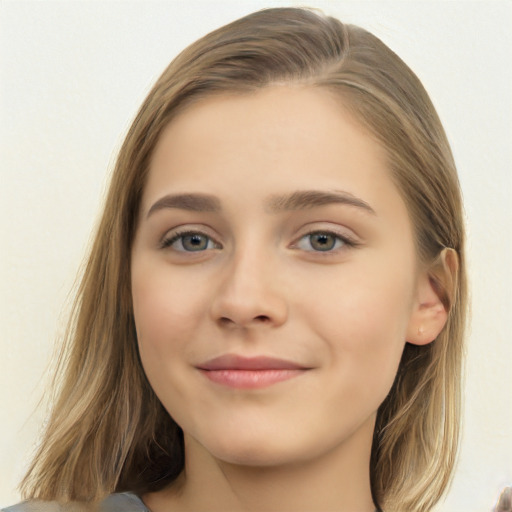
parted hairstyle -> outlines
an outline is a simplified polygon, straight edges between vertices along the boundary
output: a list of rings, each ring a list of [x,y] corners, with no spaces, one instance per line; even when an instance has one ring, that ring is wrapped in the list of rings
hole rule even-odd
[[[295,84],[332,91],[385,150],[390,174],[404,200],[413,225],[419,261],[430,267],[430,278],[449,313],[447,323],[435,341],[422,347],[406,343],[393,388],[378,410],[372,449],[370,473],[374,501],[385,511],[429,512],[449,485],[456,457],[459,435],[464,328],[467,303],[462,202],[458,180],[448,141],[431,101],[418,78],[399,57],[370,32],[305,8],[274,8],[255,12],[210,33],[182,51],[162,74],[140,108],[120,150],[103,211],[79,287],[57,370],[52,408],[43,439],[21,487],[25,498],[93,503],[113,492],[130,491],[141,493],[159,490],[173,481],[184,467],[183,432],[162,406],[148,382],[139,357],[130,288],[130,255],[150,159],[162,132],[179,111],[202,98],[218,94],[246,94],[273,84]],[[458,256],[458,270],[446,277],[441,256],[448,249]]]

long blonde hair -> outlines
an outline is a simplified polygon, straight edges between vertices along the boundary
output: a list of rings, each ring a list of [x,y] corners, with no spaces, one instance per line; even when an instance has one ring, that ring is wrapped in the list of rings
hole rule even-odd
[[[449,314],[447,324],[434,343],[424,346],[406,345],[393,387],[378,412],[372,451],[371,482],[375,501],[386,511],[428,512],[439,499],[449,483],[456,455],[459,435],[461,372],[466,305],[466,287],[462,203],[455,166],[443,128],[427,94],[415,74],[380,40],[363,29],[305,9],[281,8],[258,11],[212,32],[183,51],[162,74],[141,107],[120,150],[103,213],[79,289],[58,369],[58,391],[43,441],[21,486],[25,497],[48,500],[94,502],[112,492],[129,491],[140,493],[158,490],[172,482],[184,467],[183,433],[162,406],[148,383],[139,358],[130,292],[130,255],[138,211],[152,152],[163,130],[180,110],[200,98],[218,93],[241,93],[253,91],[274,83],[302,83],[332,90],[386,150],[390,172],[407,205],[414,227],[420,260],[428,264]],[[450,285],[444,284],[437,271],[442,249],[451,247],[458,255],[458,272]]]

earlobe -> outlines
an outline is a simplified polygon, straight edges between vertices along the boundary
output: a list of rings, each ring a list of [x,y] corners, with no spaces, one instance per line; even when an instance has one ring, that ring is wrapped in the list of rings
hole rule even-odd
[[[424,270],[418,281],[416,295],[416,303],[408,326],[407,337],[408,342],[417,345],[425,345],[435,340],[445,325],[448,318],[448,314],[456,299],[458,268],[458,257],[456,251],[450,248],[445,248],[428,268]]]

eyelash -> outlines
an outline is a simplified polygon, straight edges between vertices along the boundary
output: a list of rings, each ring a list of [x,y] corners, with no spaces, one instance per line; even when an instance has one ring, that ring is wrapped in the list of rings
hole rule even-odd
[[[315,235],[330,236],[335,237],[335,244],[341,242],[341,247],[336,247],[332,249],[323,250],[307,249],[302,249],[306,252],[313,253],[326,257],[338,253],[339,251],[357,247],[360,244],[351,238],[331,230],[326,230],[316,229],[304,234],[295,242],[291,246],[292,249],[300,249],[299,245],[302,240]],[[169,248],[174,244],[181,239],[183,248],[183,238],[187,236],[207,237],[209,246],[210,241],[216,246],[215,249],[222,249],[222,245],[209,235],[198,230],[185,230],[173,233],[172,235],[163,239],[160,245],[161,250]],[[183,249],[174,249],[178,252],[191,253],[197,252],[200,253],[213,248],[207,248],[195,251]],[[311,237],[309,242],[311,245]]]
[[[217,242],[209,235],[198,230],[186,230],[180,231],[174,233],[170,236],[163,239],[160,245],[161,249],[170,248],[174,243],[183,238],[187,236],[195,236],[206,237],[210,241],[214,243],[217,247],[214,248],[222,248],[221,244]],[[191,252],[189,253],[198,252],[205,252],[200,250],[196,251],[188,251],[184,249],[183,250],[179,250],[176,252]],[[182,245],[183,247],[183,240]]]
[[[336,254],[340,251],[357,247],[359,244],[354,239],[331,230],[316,229],[302,235],[291,247],[300,249],[299,245],[301,241],[309,237],[310,237],[309,245],[311,242],[311,237],[315,235],[334,237],[336,243],[341,242],[341,247],[326,250],[302,249],[306,252],[315,253],[320,256],[327,257],[331,255]]]

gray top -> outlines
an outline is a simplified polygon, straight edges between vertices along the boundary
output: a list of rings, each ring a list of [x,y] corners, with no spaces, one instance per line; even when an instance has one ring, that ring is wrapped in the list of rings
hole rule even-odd
[[[113,494],[106,498],[100,505],[96,512],[150,512],[145,506],[140,498],[134,494],[130,493],[121,493],[117,494]],[[0,512],[73,512],[74,507],[72,503],[63,505],[53,501],[42,501],[35,500],[31,501],[26,501],[2,510]]]

